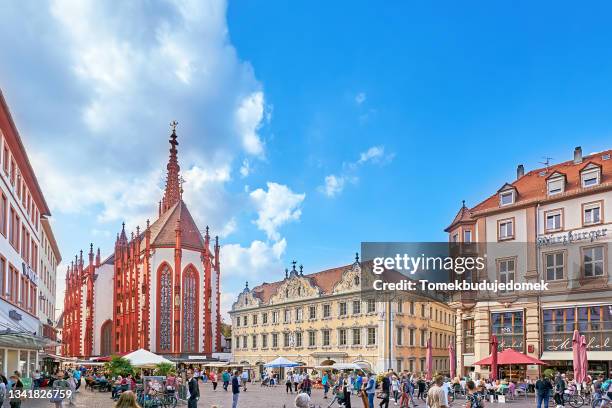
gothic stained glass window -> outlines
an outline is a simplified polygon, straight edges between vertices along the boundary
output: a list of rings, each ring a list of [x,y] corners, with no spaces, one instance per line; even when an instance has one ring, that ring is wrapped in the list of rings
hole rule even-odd
[[[198,321],[197,317],[198,299],[198,278],[197,271],[194,267],[189,267],[184,271],[183,282],[182,327],[183,327],[182,342],[182,352],[193,352],[197,351],[197,333]]]
[[[159,339],[158,350],[171,350],[172,346],[172,272],[169,266],[165,263],[160,270],[158,276],[158,308],[159,330],[158,334]]]

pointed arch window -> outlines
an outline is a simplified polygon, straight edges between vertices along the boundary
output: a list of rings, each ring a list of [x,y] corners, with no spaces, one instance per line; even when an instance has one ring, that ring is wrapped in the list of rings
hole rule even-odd
[[[101,326],[101,342],[100,347],[101,345],[100,354],[102,356],[110,356],[112,353],[112,320],[108,320]]]
[[[158,300],[157,304],[158,324],[158,350],[163,351],[170,351],[172,347],[172,271],[168,264],[163,264],[158,273]]]
[[[197,352],[198,324],[198,272],[192,265],[185,269],[183,276],[183,291],[182,326],[183,330],[182,337],[182,352]]]

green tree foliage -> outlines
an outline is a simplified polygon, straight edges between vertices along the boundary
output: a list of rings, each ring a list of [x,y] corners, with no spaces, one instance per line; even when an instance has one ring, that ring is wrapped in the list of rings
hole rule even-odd
[[[129,374],[134,374],[134,370],[129,360],[119,356],[111,356],[111,360],[105,364],[106,370],[111,373],[112,376],[116,376],[120,375],[125,377]]]
[[[162,363],[157,364],[155,370],[155,375],[165,376],[169,374],[170,372],[174,371],[175,367],[174,364],[162,362]]]

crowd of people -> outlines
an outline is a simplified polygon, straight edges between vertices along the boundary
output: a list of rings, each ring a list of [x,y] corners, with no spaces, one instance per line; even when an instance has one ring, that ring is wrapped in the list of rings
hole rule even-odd
[[[357,406],[369,408],[389,408],[391,401],[395,407],[414,408],[423,403],[428,408],[448,408],[453,400],[460,395],[465,398],[465,408],[483,408],[486,401],[503,398],[514,398],[519,394],[535,392],[538,408],[547,408],[552,397],[557,407],[566,406],[566,395],[589,395],[593,401],[599,398],[612,398],[612,379],[601,376],[593,378],[589,375],[583,383],[575,383],[570,373],[543,376],[536,381],[529,378],[516,381],[508,378],[496,380],[436,376],[428,382],[424,376],[407,371],[397,372],[391,369],[383,374],[366,373],[362,371],[342,372],[327,370],[308,373],[305,369],[297,368],[292,370],[287,370],[282,379],[277,371],[264,372],[261,377],[261,384],[270,386],[284,384],[284,391],[288,394],[296,394],[295,407],[306,408],[310,406],[313,388],[322,388],[324,399],[334,398],[340,407],[349,408],[356,402],[361,401]],[[146,398],[161,393],[185,400],[188,408],[196,408],[200,397],[199,382],[211,382],[212,392],[217,392],[219,382],[224,392],[232,393],[232,408],[238,408],[241,393],[246,392],[251,380],[249,370],[211,370],[207,372],[185,366],[170,371],[157,387],[147,382],[141,373],[112,376],[102,368],[75,367],[57,371],[53,376],[37,371],[32,374],[33,388],[49,386],[53,391],[71,391],[54,394],[50,401],[57,408],[74,405],[81,386],[108,392],[118,408],[139,408]],[[24,386],[19,371],[7,377],[0,373],[0,408],[7,399],[11,408],[20,408],[22,400],[9,391],[23,390]]]

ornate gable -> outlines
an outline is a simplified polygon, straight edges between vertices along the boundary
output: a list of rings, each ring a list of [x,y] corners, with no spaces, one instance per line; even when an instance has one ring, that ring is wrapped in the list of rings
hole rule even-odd
[[[293,274],[285,279],[278,288],[275,294],[270,297],[269,304],[276,304],[294,300],[319,297],[322,292],[320,288],[311,282],[309,278],[302,275]]]
[[[361,288],[361,268],[359,263],[355,262],[351,268],[347,269],[342,273],[342,277],[340,281],[334,285],[332,293],[335,294],[351,292],[359,291]]]
[[[255,297],[252,291],[248,289],[248,285],[239,295],[237,301],[233,303],[232,307],[232,311],[250,308],[257,307],[261,305],[261,301],[259,298]]]

